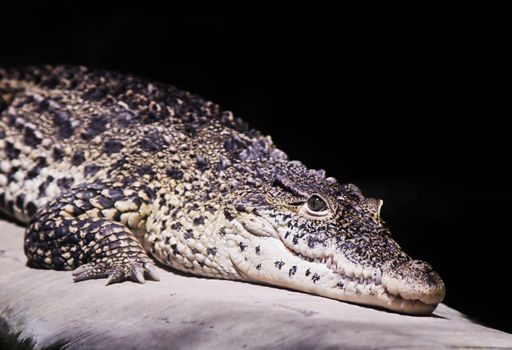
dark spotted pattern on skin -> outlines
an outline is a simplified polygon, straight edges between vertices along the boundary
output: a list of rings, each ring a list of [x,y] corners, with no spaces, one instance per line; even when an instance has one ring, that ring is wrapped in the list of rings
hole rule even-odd
[[[136,274],[152,268],[153,264],[132,232],[142,228],[149,212],[141,207],[148,206],[152,198],[150,191],[142,184],[132,183],[130,189],[126,189],[126,182],[103,183],[98,181],[91,184],[83,184],[75,187],[73,191],[64,192],[41,208],[38,216],[29,223],[25,239],[25,253],[33,265],[61,270],[71,270],[84,265],[83,272],[75,274],[75,281],[100,276],[109,277],[109,283],[117,282],[127,278],[137,279]],[[123,202],[114,200],[122,198]],[[145,212],[145,216],[139,214]]]
[[[415,261],[405,254],[391,237],[379,214],[381,201],[364,197],[357,187],[349,184],[341,185],[322,170],[312,170],[297,161],[289,161],[285,153],[274,146],[271,139],[250,128],[244,121],[213,103],[170,86],[112,72],[90,70],[84,67],[44,66],[0,71],[0,209],[28,226],[25,237],[25,251],[30,263],[39,267],[72,270],[76,281],[106,277],[110,283],[131,279],[142,282],[147,278],[157,279],[151,257],[168,266],[201,276],[256,281],[305,291],[339,299],[380,306],[403,312],[430,313],[444,295],[443,282],[427,263]]]

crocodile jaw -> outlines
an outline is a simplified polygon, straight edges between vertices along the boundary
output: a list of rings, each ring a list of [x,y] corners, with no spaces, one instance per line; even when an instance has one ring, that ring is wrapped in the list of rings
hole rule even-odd
[[[236,233],[228,236],[230,258],[242,279],[301,291],[343,301],[382,308],[399,313],[418,315],[427,315],[432,313],[444,297],[445,287],[436,272],[429,271],[433,286],[429,289],[424,284],[403,275],[412,271],[394,267],[390,264],[385,264],[381,267],[360,266],[352,263],[341,254],[325,251],[323,256],[313,258],[293,251],[280,240],[276,230],[265,220],[252,217],[249,222],[246,217],[234,222],[231,232]]]

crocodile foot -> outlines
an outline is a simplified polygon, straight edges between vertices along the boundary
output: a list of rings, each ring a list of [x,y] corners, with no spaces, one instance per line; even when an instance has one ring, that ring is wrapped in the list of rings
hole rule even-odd
[[[145,283],[146,280],[145,275],[151,279],[159,282],[159,277],[154,264],[146,259],[136,258],[125,258],[121,261],[105,262],[90,262],[79,267],[72,272],[74,282],[77,282],[90,279],[107,278],[107,285],[123,281],[129,279],[139,283]]]

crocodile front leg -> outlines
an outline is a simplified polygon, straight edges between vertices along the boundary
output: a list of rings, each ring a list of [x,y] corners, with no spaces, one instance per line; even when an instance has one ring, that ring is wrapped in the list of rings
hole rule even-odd
[[[143,283],[145,272],[154,280],[158,280],[154,265],[133,232],[144,232],[145,221],[150,212],[151,203],[155,196],[151,189],[138,183],[122,181],[106,183],[98,182],[80,185],[60,195],[39,210],[31,220],[26,232],[24,249],[30,263],[35,266],[60,270],[73,270],[74,282],[95,278],[108,278],[106,285],[130,279]]]

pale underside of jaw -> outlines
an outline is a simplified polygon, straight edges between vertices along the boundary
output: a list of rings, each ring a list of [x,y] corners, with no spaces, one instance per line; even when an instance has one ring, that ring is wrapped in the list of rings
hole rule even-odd
[[[310,253],[305,246],[299,247],[300,253],[295,251],[294,247],[289,247],[287,242],[279,239],[278,229],[262,218],[252,216],[243,222],[235,222],[234,230],[249,239],[244,241],[247,247],[242,254],[239,250],[239,241],[234,240],[230,256],[234,264],[247,279],[262,283],[294,289],[343,301],[378,307],[401,313],[423,315],[432,313],[438,304],[427,304],[419,300],[407,299],[403,297],[396,291],[387,289],[382,282],[382,272],[380,268],[363,267],[348,260],[341,255],[331,254],[327,251],[321,256],[318,251]],[[283,263],[283,267],[276,265],[278,262]],[[317,258],[312,258],[306,255],[313,255]]]
[[[405,299],[396,292],[392,293],[382,282],[382,270],[379,268],[363,268],[355,265],[347,261],[340,262],[336,262],[334,257],[330,256],[313,259],[291,251],[290,253],[311,263],[318,264],[332,271],[332,273],[338,276],[339,281],[334,288],[316,288],[311,292],[335,299],[360,304],[375,306],[402,313],[423,315],[432,313],[438,304],[427,304],[419,300]]]

